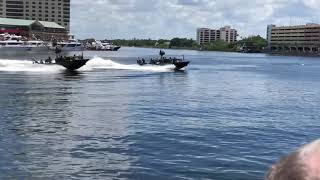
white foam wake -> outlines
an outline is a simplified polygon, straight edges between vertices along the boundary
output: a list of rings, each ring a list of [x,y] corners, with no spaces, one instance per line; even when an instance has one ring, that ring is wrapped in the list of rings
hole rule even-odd
[[[125,70],[144,71],[163,72],[170,72],[174,70],[174,65],[157,66],[151,65],[147,65],[141,66],[137,64],[127,65],[118,63],[111,60],[105,60],[101,58],[97,57],[96,57],[88,61],[86,65],[79,70],[89,71],[95,69],[112,69]]]
[[[101,58],[97,57],[96,57],[88,61],[86,65],[79,69],[81,71],[91,71],[95,69],[111,69],[126,70],[141,71],[164,72],[170,72],[174,70],[174,65],[157,66],[151,65],[147,65],[141,66],[137,64],[135,64],[127,65],[118,63],[111,60],[105,60]],[[55,65],[33,64],[32,61],[28,60],[14,60],[0,59],[0,71],[9,72],[26,72],[49,73],[54,73],[63,71],[65,68],[61,66],[57,65]]]
[[[0,59],[0,71],[15,72],[32,72],[51,73],[58,72],[64,69],[63,67],[56,65],[49,65],[37,64],[33,64],[32,61],[24,60],[8,60]]]

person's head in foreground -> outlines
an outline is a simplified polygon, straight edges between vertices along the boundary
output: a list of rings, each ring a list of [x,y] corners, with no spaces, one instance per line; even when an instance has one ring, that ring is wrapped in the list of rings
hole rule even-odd
[[[297,151],[290,154],[286,157],[281,160],[275,165],[271,168],[265,180],[320,180],[320,139],[304,146]]]

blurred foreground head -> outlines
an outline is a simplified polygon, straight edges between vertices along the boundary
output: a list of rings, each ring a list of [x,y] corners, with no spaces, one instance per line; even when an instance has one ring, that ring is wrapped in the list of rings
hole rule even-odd
[[[266,180],[320,180],[320,139],[309,144],[304,146],[297,151],[290,154],[286,157],[281,160],[275,165],[271,168],[267,176]]]

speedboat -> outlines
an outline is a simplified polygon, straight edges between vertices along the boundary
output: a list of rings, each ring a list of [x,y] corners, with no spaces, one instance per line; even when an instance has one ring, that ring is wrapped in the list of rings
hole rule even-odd
[[[36,64],[53,65],[60,65],[64,67],[68,70],[73,71],[78,69],[85,65],[89,60],[84,58],[83,55],[79,56],[73,55],[75,56],[57,56],[54,61],[49,56],[47,59],[43,60],[33,60],[33,63]]]
[[[151,58],[148,63],[144,58],[138,58],[137,63],[138,64],[142,66],[145,65],[149,64],[152,65],[159,65],[157,66],[169,65],[171,64],[175,66],[175,70],[180,70],[185,67],[189,65],[190,61],[186,61],[184,58],[184,55],[182,58],[170,57],[165,57],[165,52],[161,50],[160,51],[160,58]]]

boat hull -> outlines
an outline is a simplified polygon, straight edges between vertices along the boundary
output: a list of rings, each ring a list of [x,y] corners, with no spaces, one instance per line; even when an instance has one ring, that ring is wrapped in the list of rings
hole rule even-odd
[[[57,57],[53,63],[50,57],[48,59],[44,60],[33,60],[33,63],[37,64],[50,65],[60,65],[64,67],[68,70],[73,71],[78,69],[85,65],[89,60],[90,59],[84,59],[84,58],[80,56],[68,57],[64,57],[60,56],[62,57]]]
[[[112,46],[112,51],[117,51],[122,47],[120,46],[114,46],[113,48]]]
[[[30,51],[35,52],[44,52],[49,50],[49,48],[45,46],[40,46],[42,47],[31,47]]]
[[[177,62],[173,63],[175,66],[175,70],[180,70],[185,67],[189,65],[190,61],[184,61],[182,62]]]
[[[89,59],[73,60],[58,60],[57,58],[56,63],[56,64],[60,65],[64,67],[69,70],[73,71],[78,69],[85,65],[89,60]]]
[[[83,51],[84,49],[84,47],[64,47],[60,50],[65,51]]]
[[[27,47],[6,47],[2,46],[1,48],[0,46],[0,52],[24,52],[29,51],[33,48]]]
[[[183,57],[183,59],[173,58],[169,57],[171,58],[152,59],[152,58],[148,61],[150,62],[146,62],[144,58],[140,59],[140,57],[137,61],[137,65],[138,64],[142,66],[148,64],[156,66],[173,65],[175,66],[174,70],[180,70],[186,67],[190,64],[190,61],[185,61]]]

